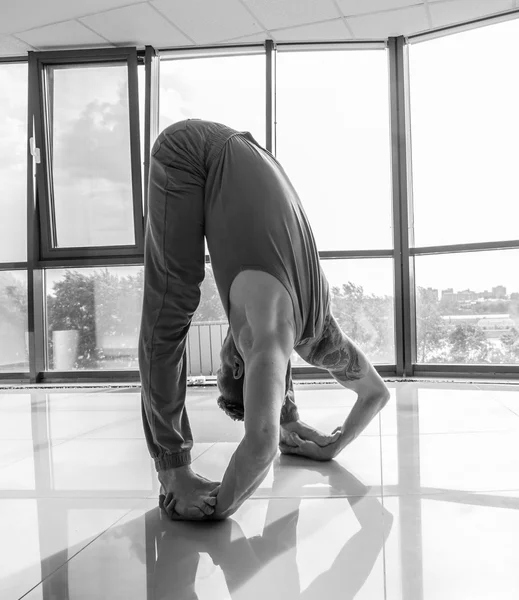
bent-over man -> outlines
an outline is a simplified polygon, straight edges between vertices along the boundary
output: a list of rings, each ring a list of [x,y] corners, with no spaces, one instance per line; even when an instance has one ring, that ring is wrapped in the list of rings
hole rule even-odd
[[[153,146],[150,167],[148,216],[145,243],[143,311],[139,344],[139,359],[142,388],[142,414],[146,441],[161,483],[160,504],[172,519],[223,519],[234,513],[264,480],[279,447],[282,453],[302,455],[315,460],[331,460],[353,441],[388,401],[389,390],[359,347],[341,330],[330,309],[329,285],[321,268],[312,231],[298,195],[278,161],[247,132],[239,132],[221,124],[192,118],[165,128]],[[231,418],[244,420],[244,436],[231,459],[221,482],[210,481],[194,472],[190,466],[193,438],[185,405],[187,378],[185,348],[189,328],[200,299],[200,287],[205,275],[204,236],[207,243],[216,284],[230,326],[221,351],[221,367],[216,375],[220,392],[218,404]],[[292,383],[290,357],[294,350],[311,365],[326,369],[344,387],[355,391],[359,397],[343,425],[327,436],[299,420]]]

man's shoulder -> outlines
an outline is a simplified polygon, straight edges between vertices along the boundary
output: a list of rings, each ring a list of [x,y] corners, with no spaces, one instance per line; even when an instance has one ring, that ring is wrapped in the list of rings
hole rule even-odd
[[[287,289],[280,280],[266,271],[249,269],[240,272],[235,278],[230,288],[229,296],[231,311],[234,307],[235,312],[248,313],[248,317],[260,314],[262,318],[269,317],[275,320],[283,321],[294,314],[294,309],[291,297]]]
[[[233,282],[229,293],[230,307],[230,318],[233,335],[243,332],[248,340],[256,340],[261,337],[265,338],[280,335],[290,335],[291,331],[295,337],[295,318],[294,309],[291,297],[284,285],[274,276],[264,271],[248,269],[240,272]]]

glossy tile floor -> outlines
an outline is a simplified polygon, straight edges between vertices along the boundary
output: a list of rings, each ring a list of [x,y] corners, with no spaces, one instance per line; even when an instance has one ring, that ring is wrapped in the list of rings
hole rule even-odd
[[[228,521],[212,523],[171,522],[157,509],[158,483],[142,436],[139,389],[0,390],[0,598],[33,600],[100,599],[149,600],[303,599],[508,600],[519,598],[519,386],[500,384],[407,383],[390,383],[391,401],[360,437],[333,462],[319,463],[278,455],[265,481],[253,496]],[[195,439],[193,469],[219,481],[243,433],[243,424],[231,421],[216,405],[216,388],[189,388],[187,404]],[[295,385],[302,419],[327,433],[343,422],[356,397],[335,385]]]

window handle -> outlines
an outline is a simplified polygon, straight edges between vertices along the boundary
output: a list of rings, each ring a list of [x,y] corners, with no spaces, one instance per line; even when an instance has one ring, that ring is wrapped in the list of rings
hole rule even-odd
[[[41,160],[40,149],[36,147],[35,138],[31,137],[29,141],[30,141],[30,148],[31,154],[35,159],[36,164],[40,164]]]

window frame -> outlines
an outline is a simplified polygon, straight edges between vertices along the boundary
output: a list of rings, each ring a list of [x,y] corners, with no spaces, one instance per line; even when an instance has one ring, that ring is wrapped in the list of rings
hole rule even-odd
[[[135,47],[96,50],[59,51],[45,52],[29,52],[29,87],[37,97],[30,120],[34,119],[34,144],[39,151],[40,156],[36,166],[36,198],[40,230],[39,251],[39,260],[42,266],[49,266],[73,259],[84,261],[94,259],[94,264],[104,259],[124,259],[143,260],[144,250],[144,217],[143,213],[139,121],[138,82],[138,53]],[[53,181],[51,156],[52,142],[50,131],[51,101],[47,68],[54,66],[72,66],[96,63],[100,65],[104,63],[112,64],[116,62],[126,63],[128,82],[131,184],[135,243],[130,245],[67,247],[61,248],[55,247],[56,229],[52,189]]]
[[[411,121],[410,117],[411,81],[409,54],[413,45],[474,29],[491,26],[503,22],[513,20],[519,16],[519,12],[516,11],[505,15],[478,18],[462,24],[439,28],[436,30],[402,38],[401,47],[396,50],[399,63],[399,75],[396,83],[405,97],[405,125],[402,130],[406,138],[404,142],[407,155],[408,172],[406,176],[407,188],[404,216],[410,224],[406,238],[405,253],[406,258],[403,262],[403,269],[409,268],[409,276],[402,278],[409,292],[410,298],[408,316],[412,318],[410,324],[404,313],[404,331],[407,323],[408,332],[404,344],[407,357],[406,363],[409,367],[409,374],[421,377],[433,376],[440,377],[491,377],[495,379],[519,378],[519,364],[498,364],[428,363],[418,362],[417,351],[416,288],[414,279],[415,267],[415,257],[420,256],[454,254],[470,252],[519,249],[519,238],[511,240],[476,242],[422,246],[416,246],[414,242],[414,215],[413,206]]]
[[[391,140],[387,140],[390,147],[390,165],[392,184],[391,192],[389,200],[392,204],[393,214],[392,220],[393,230],[392,248],[337,250],[318,251],[320,261],[346,259],[358,259],[391,258],[393,262],[394,322],[394,360],[390,363],[378,363],[374,366],[378,372],[387,375],[404,375],[404,361],[402,345],[402,317],[402,296],[399,276],[401,251],[399,243],[401,232],[401,227],[396,215],[401,213],[395,212],[394,201],[398,196],[395,192],[395,168],[398,169],[398,162],[395,167],[395,148],[391,146]],[[392,73],[391,64],[391,46],[387,41],[354,42],[283,43],[273,44],[271,50],[274,54],[273,65],[270,74],[273,80],[271,91],[267,84],[267,101],[272,97],[273,108],[269,111],[267,103],[267,113],[273,120],[271,145],[276,156],[276,127],[277,123],[275,107],[276,89],[276,76],[275,59],[277,52],[288,53],[341,51],[343,52],[359,50],[365,51],[386,52],[388,63],[388,87],[392,87],[391,77]],[[310,366],[293,367],[293,374],[301,376],[310,375],[314,378],[329,378],[329,372]],[[389,108],[389,132],[391,136],[394,125],[392,121],[392,104]],[[269,133],[269,119],[267,119],[267,133]]]
[[[394,249],[319,253],[321,260],[334,258],[393,257],[395,280],[395,335],[396,365],[376,365],[377,371],[384,376],[514,379],[519,378],[519,365],[480,365],[416,363],[416,339],[412,334],[416,324],[414,305],[414,257],[420,255],[518,248],[519,240],[441,246],[413,247],[412,174],[410,148],[411,125],[408,112],[409,90],[407,55],[410,45],[430,39],[517,18],[519,11],[512,11],[499,17],[485,17],[418,35],[395,37],[370,43],[378,46],[387,43],[389,67],[389,94],[391,125],[391,167],[393,179],[393,200]],[[32,383],[68,383],[104,381],[139,381],[138,371],[100,371],[50,372],[45,370],[45,354],[43,298],[45,267],[81,267],[143,264],[143,247],[94,247],[83,249],[52,249],[44,247],[45,236],[50,234],[42,210],[47,200],[42,164],[36,165],[27,142],[27,161],[28,253],[26,262],[0,262],[0,270],[27,270],[29,357],[30,373],[0,373],[0,381],[28,381]],[[44,149],[42,128],[45,122],[42,109],[41,68],[53,60],[64,63],[92,62],[94,57],[111,62],[117,57],[125,55],[128,66],[131,159],[134,215],[139,214],[144,219],[140,181],[141,175],[137,65],[144,61],[146,76],[145,141],[144,172],[146,178],[147,150],[153,141],[153,124],[158,118],[158,98],[152,99],[150,95],[152,86],[157,94],[160,71],[156,66],[162,57],[181,59],[193,54],[217,55],[253,53],[258,44],[163,49],[160,53],[149,50],[146,59],[144,51],[133,48],[104,48],[93,50],[68,50],[56,52],[29,52],[28,56],[0,57],[0,63],[28,62],[28,139],[35,137],[37,148]],[[276,51],[348,48],[369,50],[370,42],[310,42],[302,44],[280,43],[267,40],[265,44],[266,62],[267,96],[265,100],[267,133],[266,142],[275,151],[275,63]],[[294,367],[294,378],[330,379],[327,372],[309,367]],[[141,221],[137,218],[134,223],[136,228]],[[135,176],[140,184],[135,185]]]

